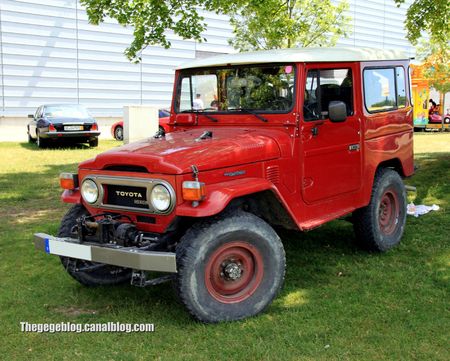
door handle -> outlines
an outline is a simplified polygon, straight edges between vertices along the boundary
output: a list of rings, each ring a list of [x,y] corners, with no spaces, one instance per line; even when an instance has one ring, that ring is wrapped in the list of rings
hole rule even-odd
[[[319,126],[323,125],[325,123],[323,122],[318,122],[320,123],[316,123],[311,129],[311,133],[313,137],[317,136],[319,133]]]

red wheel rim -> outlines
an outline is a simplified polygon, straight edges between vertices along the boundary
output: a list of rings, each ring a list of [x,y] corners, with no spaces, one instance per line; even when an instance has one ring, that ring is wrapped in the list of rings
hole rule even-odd
[[[395,230],[398,223],[399,215],[399,211],[398,200],[396,194],[390,190],[387,190],[381,198],[379,209],[378,220],[380,229],[384,234],[388,235],[392,234]]]
[[[206,287],[211,296],[223,303],[235,303],[243,301],[252,295],[261,283],[264,271],[264,264],[263,259],[258,249],[252,245],[248,243],[240,241],[235,241],[226,243],[215,250],[208,260],[205,271],[205,281]]]

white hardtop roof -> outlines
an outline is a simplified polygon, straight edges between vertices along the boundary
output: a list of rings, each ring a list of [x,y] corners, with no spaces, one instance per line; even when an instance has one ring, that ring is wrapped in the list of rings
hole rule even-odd
[[[310,62],[343,62],[366,61],[399,60],[407,60],[411,58],[405,52],[397,50],[389,50],[385,49],[340,47],[338,48],[297,48],[270,50],[247,52],[220,55],[196,60],[182,64],[178,69],[184,69],[206,67],[248,64],[269,63]]]

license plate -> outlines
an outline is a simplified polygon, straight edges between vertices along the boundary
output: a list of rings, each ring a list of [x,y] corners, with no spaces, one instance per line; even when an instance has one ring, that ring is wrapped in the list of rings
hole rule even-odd
[[[78,126],[73,125],[69,126],[64,126],[64,130],[67,131],[76,131],[83,130],[83,126]]]

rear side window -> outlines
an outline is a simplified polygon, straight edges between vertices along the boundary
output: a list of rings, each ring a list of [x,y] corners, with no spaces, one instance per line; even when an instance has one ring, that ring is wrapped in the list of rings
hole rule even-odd
[[[402,108],[406,107],[407,102],[406,101],[406,89],[405,76],[405,72],[403,67],[395,67],[396,71],[397,91],[397,104],[398,108]]]
[[[396,108],[396,99],[395,76],[394,68],[390,68],[388,69],[368,69],[364,71],[364,85],[365,101],[366,107],[369,112],[378,112],[391,110]]]
[[[407,103],[406,94],[406,81],[404,67],[395,67],[390,68],[382,68],[364,69],[364,97],[366,108],[370,113],[383,112],[406,107]]]

